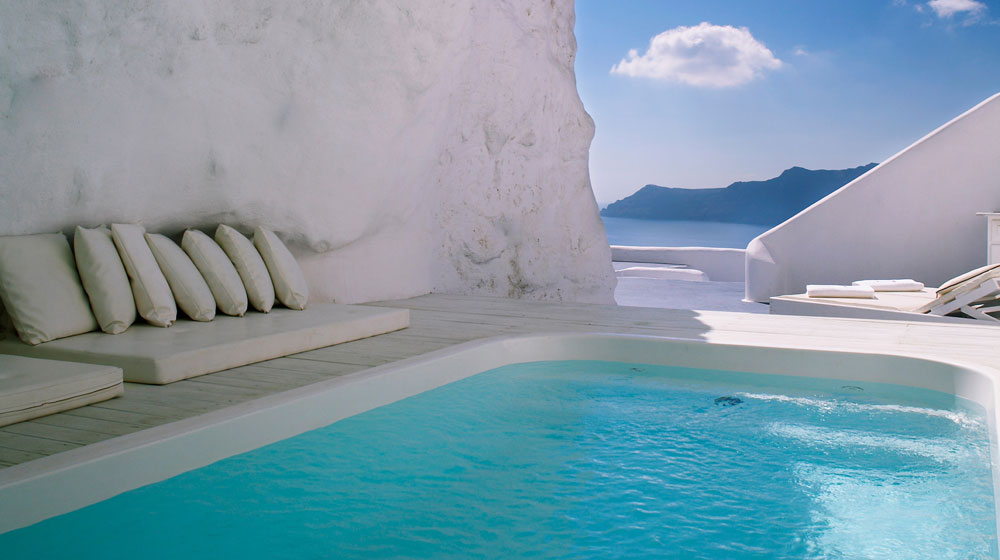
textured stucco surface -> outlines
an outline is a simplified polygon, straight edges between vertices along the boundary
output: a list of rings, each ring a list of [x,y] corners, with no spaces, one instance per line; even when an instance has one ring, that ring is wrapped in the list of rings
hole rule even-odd
[[[746,251],[746,299],[766,303],[771,296],[804,293],[808,284],[845,284],[864,279],[912,278],[935,287],[949,279],[987,263],[987,222],[975,213],[1000,210],[1000,94],[996,94],[785,222],[752,240]]]
[[[574,84],[573,0],[534,2],[523,0],[381,0],[345,1],[211,0],[76,2],[67,1],[0,3],[0,234],[22,234],[113,222],[142,222],[149,230],[174,234],[189,226],[209,229],[221,221],[247,231],[258,223],[278,231],[301,260],[316,298],[349,302],[402,297],[434,291],[552,299],[611,302],[614,281],[609,251],[590,187],[587,160],[594,125],[583,109]]]

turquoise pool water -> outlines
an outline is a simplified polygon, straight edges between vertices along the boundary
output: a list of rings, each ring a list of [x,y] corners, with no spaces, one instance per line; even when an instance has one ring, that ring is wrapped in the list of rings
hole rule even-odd
[[[0,537],[2,558],[767,558],[997,558],[988,436],[984,415],[972,405],[953,407],[949,395],[897,386],[599,362],[526,363],[496,369],[176,477]]]

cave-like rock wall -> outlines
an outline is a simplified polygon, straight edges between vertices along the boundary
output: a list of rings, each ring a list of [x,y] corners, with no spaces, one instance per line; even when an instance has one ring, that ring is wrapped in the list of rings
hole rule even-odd
[[[614,282],[609,251],[590,187],[587,158],[594,127],[574,87],[573,1],[485,0],[270,0],[74,1],[0,3],[0,235],[66,230],[79,223],[142,222],[148,229],[175,235],[185,227],[211,228],[221,221],[246,230],[259,223],[277,230],[302,261],[314,293],[319,299],[352,302],[412,296],[433,291],[610,303]]]

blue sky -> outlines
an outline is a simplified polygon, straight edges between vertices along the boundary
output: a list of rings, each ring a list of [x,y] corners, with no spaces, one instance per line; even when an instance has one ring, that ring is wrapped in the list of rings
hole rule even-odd
[[[580,94],[598,129],[591,150],[591,173],[596,199],[602,203],[614,202],[649,183],[677,187],[720,187],[737,180],[767,179],[792,166],[832,169],[880,162],[1000,90],[1000,0],[576,0],[577,78]]]

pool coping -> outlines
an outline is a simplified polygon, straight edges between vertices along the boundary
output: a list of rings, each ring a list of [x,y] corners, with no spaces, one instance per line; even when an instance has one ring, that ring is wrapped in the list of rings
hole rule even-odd
[[[221,460],[502,365],[545,360],[600,360],[850,380],[900,384],[950,393],[982,405],[988,413],[994,483],[994,508],[998,509],[997,397],[996,384],[1000,369],[934,356],[886,351],[848,351],[814,347],[721,343],[689,338],[601,333],[546,333],[481,339],[320,382],[6,468],[0,471],[0,533],[10,531]],[[884,367],[894,363],[908,366],[897,370]]]

